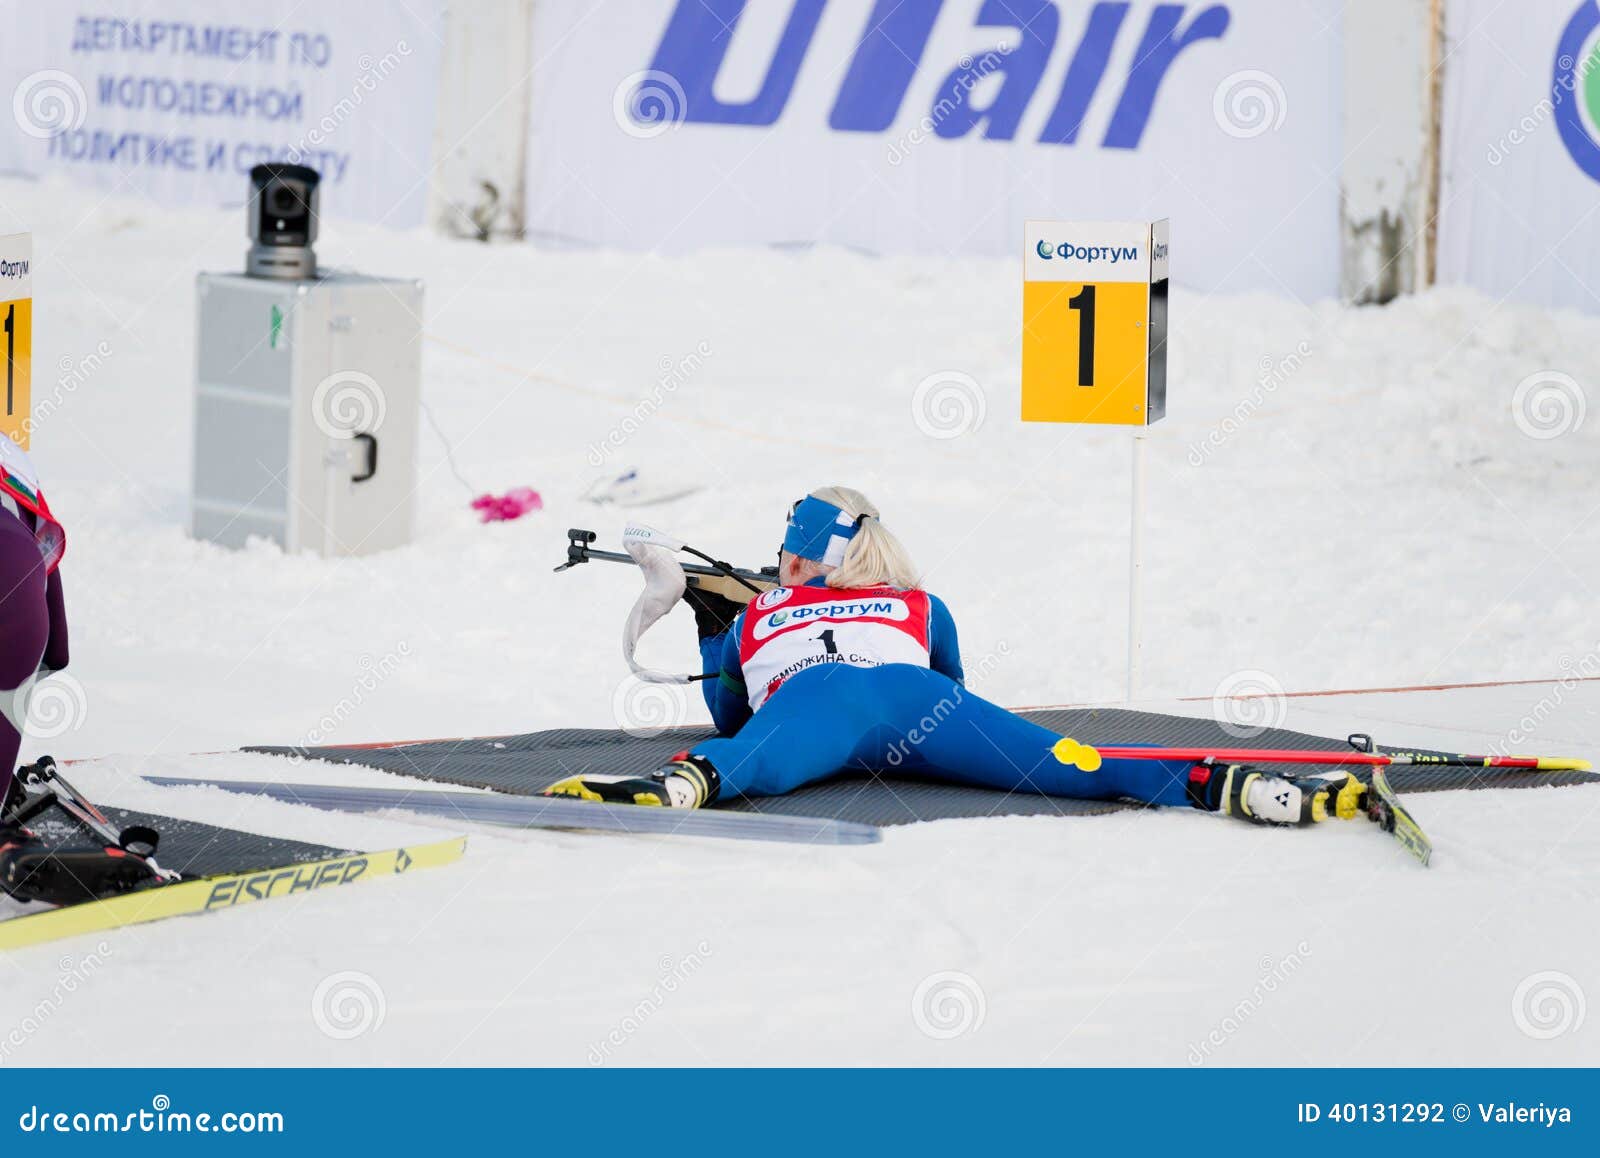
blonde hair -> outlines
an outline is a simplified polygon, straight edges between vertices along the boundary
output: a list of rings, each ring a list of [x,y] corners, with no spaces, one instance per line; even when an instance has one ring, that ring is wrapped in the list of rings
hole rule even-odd
[[[859,520],[857,533],[846,546],[842,563],[827,574],[826,585],[835,588],[857,588],[884,585],[902,588],[920,587],[920,578],[904,546],[880,521],[878,509],[861,492],[847,487],[827,486],[811,492],[812,497],[837,507],[847,515]]]

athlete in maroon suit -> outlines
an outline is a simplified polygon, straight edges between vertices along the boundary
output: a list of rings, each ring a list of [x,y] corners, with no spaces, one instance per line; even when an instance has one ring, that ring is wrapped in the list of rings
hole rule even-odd
[[[68,662],[68,638],[59,568],[65,547],[65,534],[45,499],[31,461],[6,435],[0,435],[0,889],[19,899],[65,904],[124,891],[150,879],[154,872],[144,858],[107,845],[90,833],[81,840],[45,845],[15,813],[50,800],[47,788],[31,796],[15,773],[32,688],[40,676],[61,670]],[[54,765],[46,758],[33,768],[37,771]]]
[[[45,501],[30,460],[9,438],[0,434],[0,801],[9,797],[27,711],[27,696],[41,668],[56,672],[68,664],[68,638],[59,568],[66,538]]]

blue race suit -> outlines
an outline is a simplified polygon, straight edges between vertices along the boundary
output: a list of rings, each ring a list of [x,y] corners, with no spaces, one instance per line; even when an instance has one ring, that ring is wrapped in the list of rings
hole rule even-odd
[[[697,744],[690,751],[709,760],[722,777],[722,797],[780,795],[844,771],[898,773],[1000,790],[1099,800],[1125,798],[1161,805],[1187,805],[1189,761],[1108,760],[1092,774],[1060,763],[1051,750],[1060,736],[970,692],[964,687],[954,622],[943,602],[931,594],[883,589],[813,592],[795,589],[805,595],[803,623],[793,624],[794,606],[759,598],[744,610],[725,634],[701,640],[702,658],[720,677],[704,684],[705,697],[721,737]],[[927,658],[873,664],[876,641],[895,639],[881,630],[849,636],[863,623],[896,630],[922,644]],[[791,644],[776,682],[752,691],[746,677],[761,661],[763,628],[769,642],[787,631]],[[893,604],[897,596],[916,604],[907,616]],[[791,611],[791,619],[773,630],[769,621]],[[903,659],[896,642],[885,649]],[[820,577],[805,587],[825,588]]]

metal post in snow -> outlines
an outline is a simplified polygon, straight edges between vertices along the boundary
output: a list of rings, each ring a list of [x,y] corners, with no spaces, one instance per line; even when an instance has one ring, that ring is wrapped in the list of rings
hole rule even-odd
[[[1132,479],[1130,513],[1130,555],[1127,674],[1126,699],[1131,703],[1137,699],[1139,689],[1142,641],[1142,602],[1141,593],[1143,550],[1143,517],[1146,465],[1146,437],[1141,433],[1132,439]]]

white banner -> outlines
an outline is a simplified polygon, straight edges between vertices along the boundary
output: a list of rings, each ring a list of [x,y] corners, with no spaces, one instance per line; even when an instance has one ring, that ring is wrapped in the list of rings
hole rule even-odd
[[[1067,4],[1028,0],[545,0],[536,7],[527,223],[533,237],[671,250],[716,243],[834,243],[879,252],[1014,255],[1026,218],[1173,220],[1185,244],[1174,279],[1201,289],[1262,289],[1312,299],[1337,293],[1342,25],[1339,0]]]
[[[1594,0],[1526,0],[1502,5],[1496,0],[1451,0],[1448,10],[1450,53],[1445,74],[1438,279],[1441,284],[1466,283],[1502,299],[1600,312],[1600,50],[1600,5]]]
[[[405,227],[420,223],[427,196],[438,67],[442,0],[359,0],[277,7],[247,0],[53,0],[49,3],[13,2],[0,7],[0,92],[10,97],[10,117],[0,120],[0,171],[37,175],[60,172],[105,188],[171,203],[239,204],[249,195],[246,174],[263,161],[296,161],[322,172],[323,211]]]

